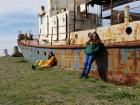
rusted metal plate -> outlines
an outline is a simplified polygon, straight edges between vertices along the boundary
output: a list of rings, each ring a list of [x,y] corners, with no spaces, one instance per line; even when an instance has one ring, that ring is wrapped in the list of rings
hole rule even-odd
[[[75,42],[70,44],[74,45],[77,44],[79,44],[77,45],[84,44],[89,40],[88,35],[88,33],[94,33],[92,32],[96,31],[99,36],[99,37],[103,44],[104,43],[111,43],[122,42],[135,41],[140,40],[140,21],[134,21],[136,22],[124,23],[116,25],[109,26],[105,27],[98,27],[95,31],[95,29],[87,30],[83,31],[73,32],[70,34],[70,38],[72,42]],[[78,37],[76,38],[75,36],[77,33]]]
[[[138,48],[110,48],[108,49],[104,48],[98,55],[98,56],[92,66],[90,75],[93,76],[99,76],[103,79],[112,81],[116,81],[121,82],[121,80],[127,77],[128,78],[132,77],[134,80],[140,80],[140,47]],[[64,68],[68,68],[78,70],[82,70],[83,68],[84,59],[85,55],[83,52],[83,49],[78,49],[80,48],[74,49],[53,49],[29,47],[20,45],[20,48],[25,58],[25,59],[35,61],[39,59],[47,59],[48,52],[51,51],[54,53],[58,61],[58,66]],[[46,52],[46,55],[44,55],[44,52]]]

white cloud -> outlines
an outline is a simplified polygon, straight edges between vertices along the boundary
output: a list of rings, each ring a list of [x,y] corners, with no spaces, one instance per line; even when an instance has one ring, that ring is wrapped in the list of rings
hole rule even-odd
[[[17,31],[18,25],[20,30],[21,26],[23,29],[32,28],[32,25],[35,30],[34,26],[35,27],[38,27],[38,19],[37,15],[41,5],[43,5],[47,7],[47,0],[10,0],[12,1],[6,0],[0,0],[0,24],[1,22],[0,27],[0,36],[2,35],[1,32],[2,34],[5,30],[5,34],[7,33],[6,31],[13,32]],[[15,31],[14,29],[15,27]],[[7,29],[9,30],[6,30]],[[12,30],[14,31],[11,31]]]
[[[43,5],[47,6],[47,0],[0,0],[0,16],[13,13],[18,13],[16,12],[23,13],[36,13],[39,9],[41,5]]]
[[[34,34],[37,34],[38,30],[38,19],[37,15],[40,8],[40,6],[45,5],[43,6],[47,7],[47,0],[0,0],[0,33],[0,50],[6,48],[8,49],[15,45],[16,45],[16,41],[18,33],[18,30],[21,30],[25,32],[29,32],[30,28]]]
[[[0,35],[1,37],[1,33],[5,31],[5,33],[7,33],[6,31],[11,30],[15,28],[16,28],[15,31],[13,31],[11,32],[15,32],[17,29],[19,25],[19,28],[23,27],[28,28],[33,26],[34,27],[38,27],[38,19],[37,15],[41,5],[43,5],[47,6],[47,0],[10,0],[12,1],[6,0],[0,0],[0,24],[1,22],[0,27]],[[4,30],[7,29],[9,30]]]

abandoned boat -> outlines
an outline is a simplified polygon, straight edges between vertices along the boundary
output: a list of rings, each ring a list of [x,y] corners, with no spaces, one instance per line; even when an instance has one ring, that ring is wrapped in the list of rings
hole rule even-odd
[[[19,47],[24,56],[24,58],[33,62],[39,59],[46,59],[49,51],[51,50],[55,55],[58,61],[57,66],[63,68],[70,68],[68,70],[82,70],[83,67],[84,55],[83,49],[85,48],[85,44],[89,39],[88,34],[96,31],[101,41],[102,46],[102,50],[98,57],[92,65],[92,69],[90,75],[93,76],[100,76],[103,80],[121,82],[127,81],[128,83],[132,82],[132,83],[140,81],[140,12],[138,13],[134,12],[137,10],[140,11],[140,4],[139,0],[48,0],[48,7],[46,11],[43,5],[39,13],[38,12],[39,20],[39,33],[38,38],[34,38],[30,37],[28,41],[27,35],[20,33],[19,37],[18,42]],[[130,7],[129,5],[125,5],[124,10],[116,9],[119,6],[129,3],[134,2],[138,2],[138,6],[134,7]],[[107,26],[102,23],[106,24],[109,20],[110,24]]]

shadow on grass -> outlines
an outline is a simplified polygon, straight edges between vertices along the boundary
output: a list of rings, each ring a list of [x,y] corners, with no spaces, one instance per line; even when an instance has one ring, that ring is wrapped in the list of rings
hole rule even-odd
[[[28,63],[30,61],[23,59],[25,58],[21,58],[21,59],[14,62],[15,63]]]

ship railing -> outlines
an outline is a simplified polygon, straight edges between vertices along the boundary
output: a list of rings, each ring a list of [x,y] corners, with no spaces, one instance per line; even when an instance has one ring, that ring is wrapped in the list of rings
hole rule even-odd
[[[128,5],[128,12],[127,9],[123,10],[115,10],[113,11],[114,13],[113,19],[112,20],[113,24],[117,24],[127,22],[139,21],[140,19],[140,6],[132,7],[131,9]],[[116,15],[117,13],[117,17]]]
[[[104,22],[103,26],[109,25],[112,24],[110,25],[123,23],[127,22],[140,21],[140,6],[137,6],[129,7],[129,5],[126,5],[125,8],[120,9],[122,8],[117,8],[112,10],[112,13],[108,12],[110,11],[105,11],[103,14],[103,22]]]
[[[136,7],[129,8],[130,21],[139,21],[140,19],[140,6],[136,6]]]
[[[52,27],[51,41],[51,46],[53,43],[53,41],[67,41],[67,44],[70,44],[70,32],[75,31],[75,28],[73,24],[69,24],[68,26],[67,24],[65,25],[56,27]],[[59,28],[63,28],[61,27],[66,27],[66,32],[61,32],[60,34],[59,29]],[[59,39],[59,36],[64,35],[65,33],[65,38],[62,40]],[[57,36],[56,40],[53,40],[53,36],[56,35],[57,35]],[[57,29],[57,32],[55,33],[54,34],[54,29]]]
[[[70,39],[70,33],[71,31],[68,32],[68,30],[72,30],[72,31],[75,29],[71,29],[71,26],[73,26],[73,24],[70,24],[69,27],[68,25],[69,29],[66,28],[66,32],[59,33],[59,28],[62,27],[66,27],[68,26],[66,25],[56,27],[52,27],[52,33],[50,34],[41,34],[42,36],[45,35],[43,36],[47,35],[45,36],[51,36],[51,44],[52,46],[52,42],[55,41],[65,41],[69,39]],[[39,46],[41,41],[42,42],[41,40],[40,42],[40,34],[38,35],[33,35],[33,41],[28,41],[28,43],[30,43],[34,42],[35,43],[36,42]],[[60,40],[59,37],[59,36],[63,34],[66,34],[66,38],[64,40]],[[53,40],[53,36],[56,35],[57,35],[57,40]],[[54,34],[54,29],[57,29],[57,32],[55,33]],[[48,41],[44,39],[44,43],[46,41]]]
[[[23,42],[30,44],[38,44],[39,42],[38,38],[39,40],[39,35],[32,35],[32,38],[30,39],[29,35],[27,39],[20,40]]]

